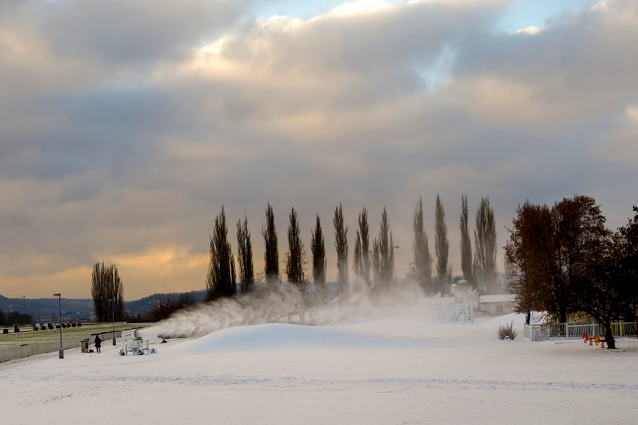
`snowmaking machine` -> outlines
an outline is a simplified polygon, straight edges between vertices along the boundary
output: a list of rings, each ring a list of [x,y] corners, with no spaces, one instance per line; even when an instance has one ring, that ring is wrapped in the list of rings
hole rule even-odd
[[[146,343],[146,347],[144,347],[144,341],[140,334],[139,335],[139,330],[129,330],[122,332],[122,338],[126,343],[125,347],[120,350],[119,354],[122,356],[127,355],[130,353],[134,355],[152,354],[156,353],[156,348],[149,348],[149,342],[147,338]]]

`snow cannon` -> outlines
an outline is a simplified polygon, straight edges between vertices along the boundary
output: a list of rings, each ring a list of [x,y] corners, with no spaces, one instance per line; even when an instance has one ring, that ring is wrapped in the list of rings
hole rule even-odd
[[[156,348],[149,348],[149,340],[146,341],[146,347],[144,347],[144,341],[140,334],[138,329],[134,330],[123,331],[121,337],[126,343],[125,347],[120,350],[119,354],[122,356],[128,355],[130,353],[134,355],[152,354],[156,353]]]
[[[122,332],[121,336],[124,341],[128,341],[140,339],[141,341],[142,337],[139,335],[139,331],[136,329],[132,330],[128,330]]]

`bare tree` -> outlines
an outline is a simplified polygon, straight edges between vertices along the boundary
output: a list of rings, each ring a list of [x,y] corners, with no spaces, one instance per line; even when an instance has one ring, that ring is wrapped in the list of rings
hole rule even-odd
[[[620,228],[614,233],[607,231],[605,235],[600,228],[596,229],[592,226],[593,222],[587,219],[581,221],[581,228],[563,228],[563,230],[582,232],[582,236],[573,247],[580,251],[584,244],[595,246],[595,252],[588,255],[581,269],[584,273],[578,278],[579,287],[578,296],[575,300],[579,310],[597,320],[604,328],[606,342],[611,350],[616,348],[615,340],[612,329],[612,323],[623,317],[625,322],[633,322],[636,317],[636,306],[638,302],[638,208],[634,205],[633,210],[635,214],[633,218],[629,218],[627,225]],[[582,251],[575,255],[581,256]]]
[[[635,217],[616,232],[612,232],[604,227],[606,220],[594,199],[588,196],[576,195],[572,198],[565,198],[552,206],[531,204],[528,200],[518,208],[505,250],[505,259],[512,269],[512,280],[510,287],[515,297],[516,312],[545,311],[550,318],[565,323],[572,314],[589,316],[603,327],[608,348],[616,348],[612,328],[613,322],[621,318],[628,322],[635,319],[635,307],[638,300],[638,208],[634,207]]]
[[[110,296],[109,298],[113,300],[114,306],[114,313],[115,315],[114,320],[122,320],[124,311],[123,285],[119,276],[119,272],[116,265],[112,265],[111,270],[112,276],[110,292]]]
[[[449,282],[452,271],[451,270],[451,266],[448,266],[449,246],[449,241],[447,235],[447,227],[445,221],[445,214],[443,205],[438,194],[437,195],[435,213],[435,250],[437,258],[438,289],[442,294],[446,293],[446,286]]]
[[[288,230],[288,237],[289,249],[286,255],[286,270],[288,282],[296,285],[300,293],[304,295],[305,289],[305,283],[304,266],[307,261],[303,244],[300,237],[300,232],[297,214],[293,207],[289,216],[290,222]]]
[[[396,248],[393,243],[393,239],[388,219],[386,207],[384,205],[379,233],[379,237],[373,241],[373,267],[375,274],[375,287],[379,286],[379,289],[389,289],[390,285],[394,282],[394,249]]]
[[[481,203],[477,210],[475,221],[476,225],[474,234],[475,238],[474,269],[474,277],[479,287],[484,287],[487,293],[494,293],[497,291],[496,262],[497,236],[493,211],[490,206],[489,197],[482,198]]]
[[[196,297],[195,296],[192,292],[187,292],[179,294],[178,298],[178,302],[181,306],[185,307],[196,304],[198,302]]]
[[[425,232],[424,225],[422,200],[421,197],[415,208],[413,227],[414,233],[414,237],[413,250],[414,258],[411,269],[411,276],[415,281],[419,283],[427,295],[433,295],[436,293],[432,281],[432,276],[431,263],[432,259],[429,250],[429,242],[427,233]]]
[[[253,255],[251,241],[251,234],[248,227],[246,215],[242,226],[242,221],[238,219],[237,226],[238,254],[237,258],[239,269],[239,278],[242,285],[242,292],[250,291],[252,288],[255,280],[253,264]]]
[[[356,235],[356,239],[355,246],[353,254],[353,269],[356,277],[361,277],[363,265],[362,264],[362,254],[361,250],[362,250],[361,236],[359,231],[357,229]]]
[[[335,246],[337,253],[338,281],[339,279],[339,292],[343,291],[348,284],[348,248],[347,237],[348,227],[344,225],[341,203],[335,210],[335,213],[333,223],[335,230]]]
[[[94,304],[94,311],[99,321],[111,321],[114,309],[115,315],[115,320],[121,320],[123,316],[123,285],[121,281],[117,267],[114,265],[106,266],[97,262],[94,266],[92,274],[92,282],[91,291]],[[114,306],[111,304],[114,299]]]
[[[505,248],[505,260],[513,266],[515,273],[510,289],[515,297],[515,308],[518,313],[525,313],[532,310],[545,312],[562,323],[566,322],[569,315],[581,311],[579,305],[585,298],[590,304],[594,300],[586,298],[590,293],[583,293],[583,288],[592,284],[591,288],[604,288],[605,284],[599,285],[605,279],[595,282],[601,255],[608,255],[613,252],[608,246],[609,231],[604,227],[605,219],[594,199],[590,197],[577,195],[572,198],[566,198],[550,207],[546,205],[535,205],[527,201],[517,209],[517,216],[514,218],[509,240]],[[598,293],[602,300],[608,298],[604,294]]]
[[[319,216],[317,214],[315,230],[311,232],[311,246],[313,269],[313,276],[315,287],[318,291],[325,291],[325,285],[326,271],[327,263],[325,253],[325,245]]]
[[[465,280],[471,282],[473,289],[479,289],[473,277],[472,258],[472,247],[468,224],[469,219],[467,199],[467,195],[462,195],[462,211],[460,219],[460,223],[461,239],[460,243],[462,272]]]
[[[358,218],[359,229],[359,233],[361,241],[361,265],[360,274],[369,286],[370,285],[371,273],[371,266],[369,248],[370,250],[369,239],[369,235],[368,216],[366,208],[364,207]]]
[[[210,239],[210,261],[206,284],[207,293],[206,298],[207,301],[214,300],[223,297],[228,297],[236,294],[236,286],[235,263],[231,245],[227,240],[228,232],[224,208],[222,205],[222,210],[219,216],[216,216],[214,232]]]
[[[94,304],[94,312],[98,321],[106,321],[108,307],[108,287],[106,275],[106,266],[102,263],[96,262],[93,269],[91,291]]]
[[[380,289],[384,286],[383,281],[381,269],[382,269],[381,264],[380,245],[379,241],[376,237],[373,241],[371,255],[372,253],[371,261],[372,265],[372,269],[374,280],[374,286]]]
[[[270,204],[268,203],[266,211],[266,229],[262,230],[265,246],[264,260],[265,260],[264,272],[266,279],[266,281],[272,285],[276,284],[279,280],[279,268],[278,247],[278,243],[275,225],[274,213]]]

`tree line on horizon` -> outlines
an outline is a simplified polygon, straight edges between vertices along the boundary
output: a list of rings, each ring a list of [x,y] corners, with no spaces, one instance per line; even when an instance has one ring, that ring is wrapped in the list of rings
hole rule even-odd
[[[280,282],[278,238],[273,208],[268,202],[265,212],[266,224],[262,231],[264,247],[264,267],[263,276],[258,276],[254,271],[251,235],[246,216],[237,222],[237,257],[235,258],[229,238],[224,206],[215,220],[213,233],[210,237],[210,258],[206,281],[207,301],[251,291],[259,277],[269,285],[274,285]],[[467,196],[463,195],[460,221],[461,237],[461,259],[463,276],[474,288],[484,293],[493,293],[498,291],[496,276],[496,229],[493,210],[487,197],[483,197],[476,213],[474,235],[474,256],[469,228]],[[432,279],[433,268],[428,235],[424,228],[423,203],[421,198],[415,208],[413,225],[414,239],[412,248],[413,260],[407,277],[417,282],[428,296],[449,295],[453,270],[449,262],[449,243],[443,203],[437,194],[435,210],[435,235],[434,248],[437,260],[436,267],[437,280]],[[379,235],[370,242],[368,212],[365,206],[358,216],[352,263],[355,278],[376,292],[390,290],[396,283],[394,256],[395,246],[386,208],[382,210]],[[288,248],[284,257],[284,270],[288,282],[296,286],[302,295],[306,292],[307,285],[310,281],[305,271],[306,265],[311,262],[312,280],[316,290],[325,294],[327,267],[326,250],[323,230],[319,214],[311,232],[310,255],[307,254],[301,237],[300,226],[296,210],[292,207],[289,217],[288,236]],[[337,260],[337,290],[339,294],[350,288],[348,233],[349,229],[344,220],[342,204],[335,208],[333,222]]]

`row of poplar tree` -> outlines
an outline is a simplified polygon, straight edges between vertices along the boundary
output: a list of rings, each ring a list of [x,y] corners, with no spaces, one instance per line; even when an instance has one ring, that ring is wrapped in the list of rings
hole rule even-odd
[[[210,238],[210,259],[206,285],[208,300],[231,296],[241,292],[251,291],[257,276],[253,266],[253,249],[247,218],[237,221],[237,257],[234,256],[229,238],[224,207],[215,220],[214,231]],[[493,210],[490,206],[489,198],[482,198],[476,214],[474,236],[474,256],[470,235],[467,196],[462,196],[462,213],[460,218],[461,240],[461,261],[464,278],[470,282],[474,288],[490,293],[496,291],[496,230]],[[427,295],[444,294],[449,291],[452,269],[448,262],[449,246],[443,203],[437,194],[435,210],[435,246],[437,279],[432,278],[432,265],[433,259],[429,249],[429,240],[424,225],[423,204],[421,198],[415,207],[413,227],[414,232],[413,251],[414,258],[408,277],[419,283]],[[395,282],[394,254],[395,246],[385,206],[381,216],[379,235],[370,243],[368,213],[365,207],[358,216],[355,243],[352,258],[355,277],[377,291],[389,290]],[[285,271],[288,282],[296,285],[303,295],[309,281],[304,272],[306,264],[311,263],[313,281],[318,291],[325,288],[327,264],[324,238],[320,217],[316,216],[316,224],[311,232],[310,255],[309,259],[301,238],[297,213],[293,207],[289,215],[288,238],[288,249],[285,255]],[[264,244],[264,278],[267,283],[274,284],[280,280],[278,241],[273,208],[269,203],[266,209],[266,225],[262,232]],[[338,292],[348,288],[350,280],[348,262],[348,227],[344,222],[342,205],[335,208],[333,219],[338,275]]]

